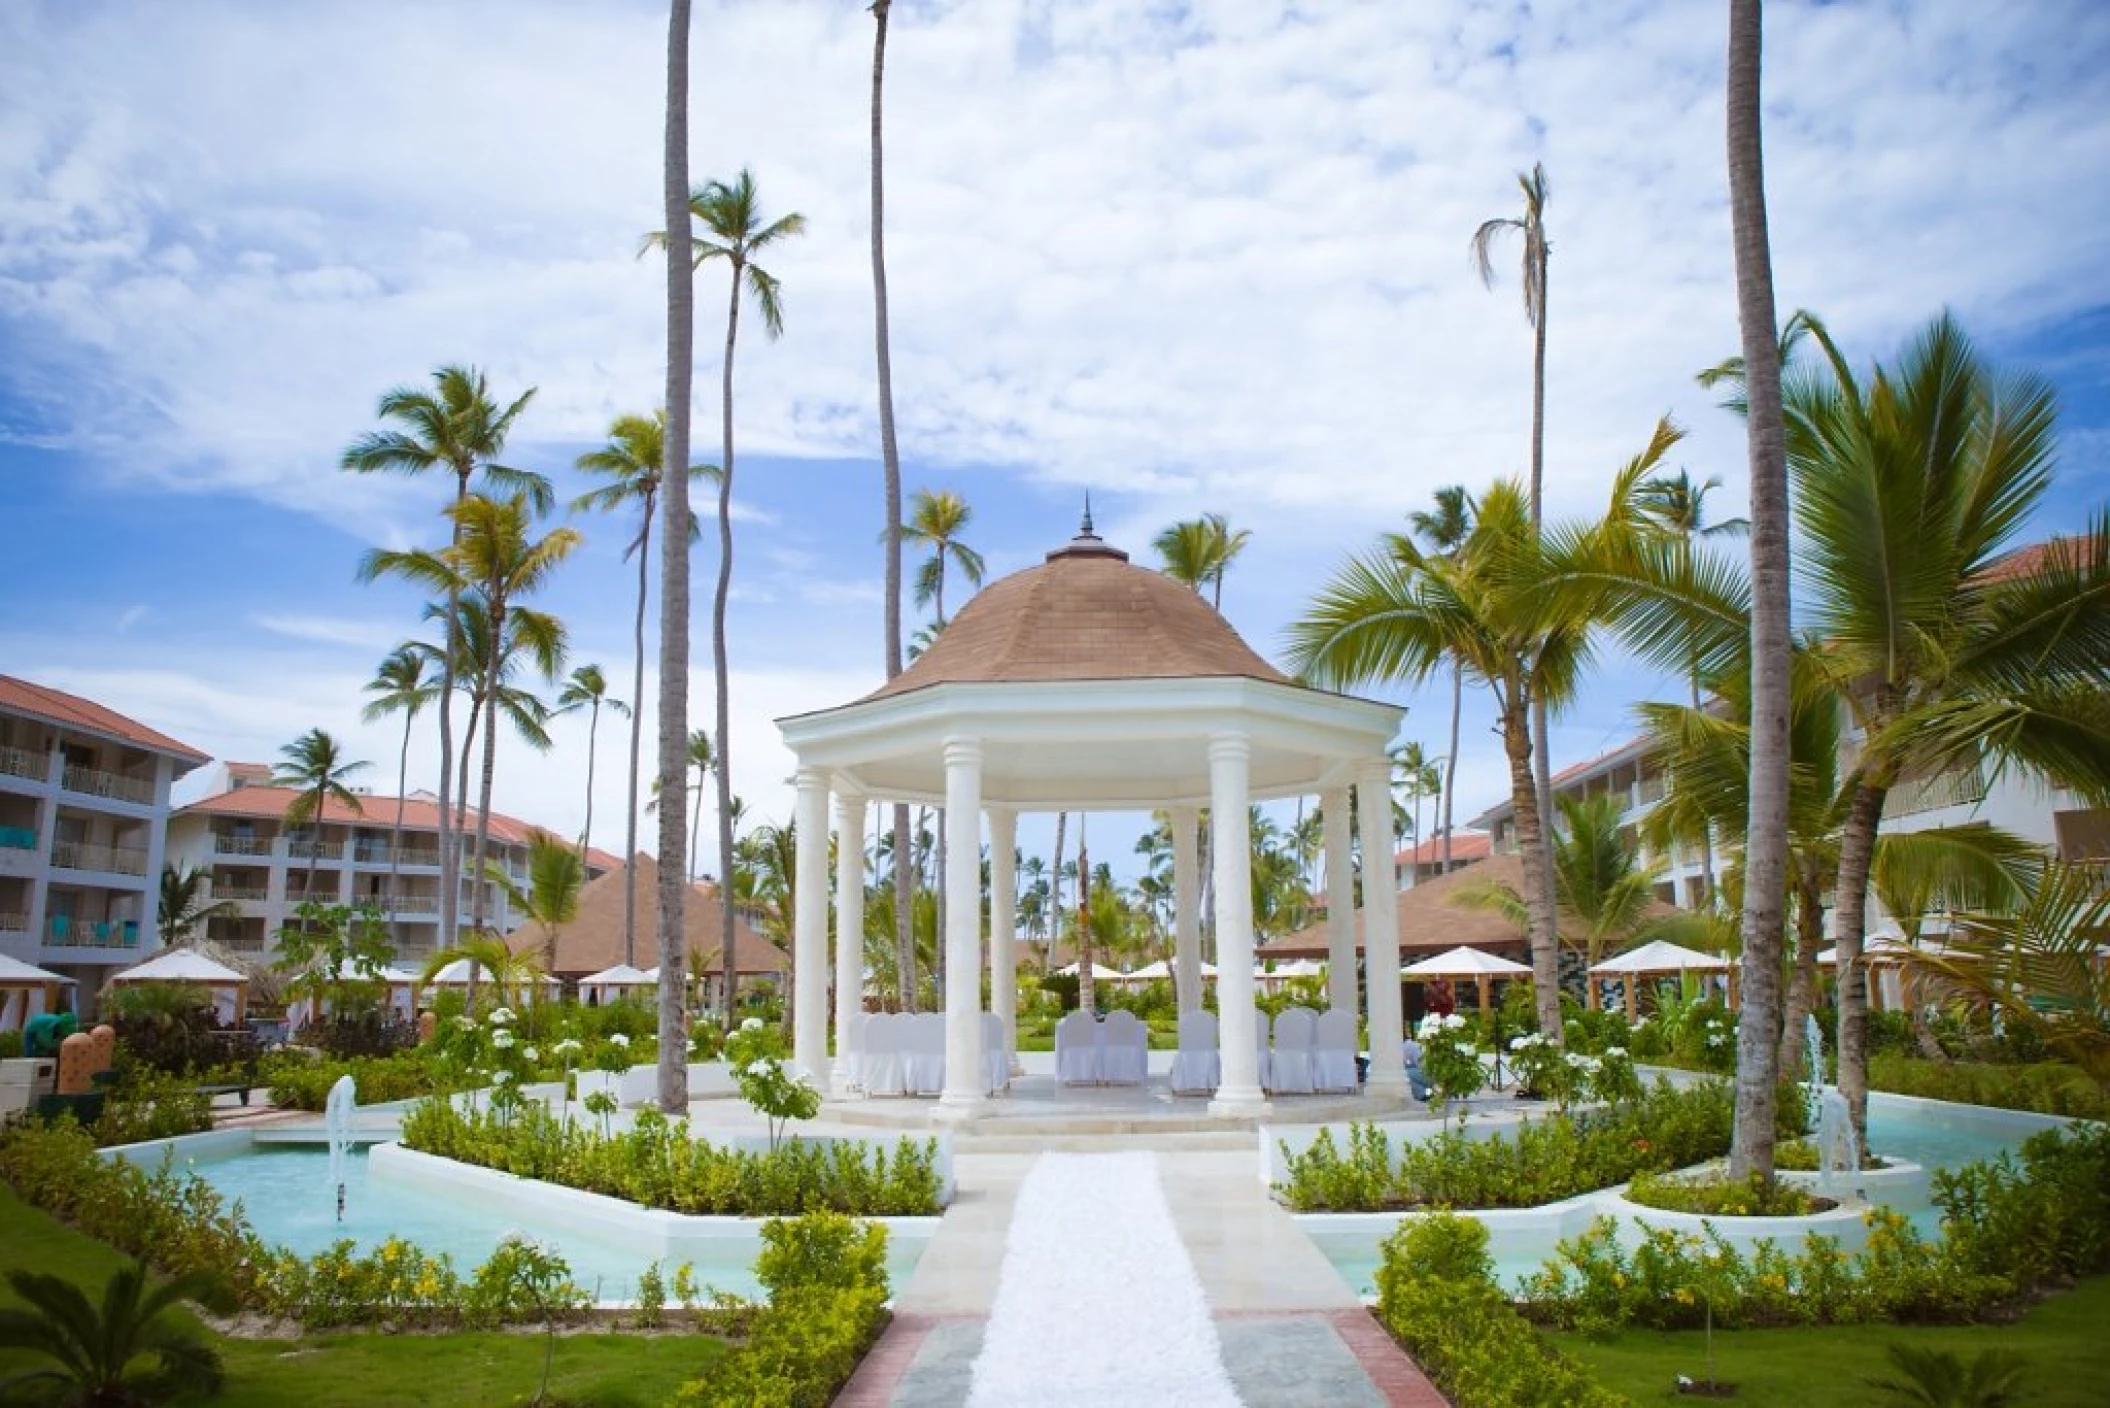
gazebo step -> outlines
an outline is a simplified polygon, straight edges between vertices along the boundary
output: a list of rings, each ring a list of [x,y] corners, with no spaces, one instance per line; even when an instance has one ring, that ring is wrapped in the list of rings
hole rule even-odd
[[[1056,1152],[1107,1152],[1144,1150],[1176,1153],[1219,1152],[1253,1153],[1257,1135],[1250,1130],[1168,1131],[1157,1129],[1096,1133],[1074,1131],[1058,1134],[1025,1134],[1006,1126],[984,1132],[967,1125],[955,1134],[955,1150],[960,1155]]]

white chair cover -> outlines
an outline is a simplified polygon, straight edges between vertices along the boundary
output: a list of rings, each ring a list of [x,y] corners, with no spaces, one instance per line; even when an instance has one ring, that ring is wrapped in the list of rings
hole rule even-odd
[[[945,1018],[943,1013],[922,1013],[909,1018],[909,1032],[905,1048],[905,1078],[910,1095],[933,1096],[942,1093],[945,1074]]]
[[[1141,1085],[1147,1077],[1148,1057],[1148,1031],[1144,1023],[1131,1012],[1117,1008],[1105,1018],[1099,1029],[1100,1078],[1103,1083],[1113,1085]]]
[[[1010,1077],[1010,1062],[1003,1020],[994,1012],[983,1012],[981,1016],[984,1077],[985,1092],[995,1094],[1007,1088]]]
[[[1099,1083],[1101,1076],[1098,1049],[1097,1024],[1091,1014],[1079,1010],[1068,1013],[1057,1024],[1055,1039],[1056,1068],[1059,1082],[1065,1085],[1086,1085]]]
[[[1254,1021],[1256,1045],[1256,1081],[1264,1092],[1274,1090],[1271,1054],[1269,1046],[1270,1019],[1267,1013],[1256,1006],[1254,1010]]]
[[[1313,1089],[1325,1093],[1355,1093],[1359,1088],[1356,1056],[1358,1031],[1356,1013],[1336,1007],[1318,1016],[1315,1027],[1315,1044],[1313,1058]]]
[[[870,1016],[863,1033],[864,1046],[860,1056],[859,1078],[866,1095],[874,1097],[897,1097],[907,1094],[906,1069],[903,1048],[907,1032],[905,1014],[880,1013]]]
[[[864,1034],[872,1015],[860,1011],[852,1014],[846,1029],[838,1038],[842,1048],[837,1053],[837,1063],[845,1074],[848,1084],[853,1087],[861,1086],[860,1073],[861,1054],[864,1048]]]
[[[1305,1007],[1286,1008],[1274,1021],[1274,1047],[1271,1066],[1272,1089],[1280,1093],[1309,1094],[1314,1090],[1313,1069],[1316,1013]]]
[[[1221,1081],[1221,1062],[1218,1021],[1215,1013],[1202,1009],[1192,1009],[1180,1014],[1178,1029],[1178,1046],[1172,1068],[1170,1086],[1177,1093],[1204,1093],[1214,1091]]]

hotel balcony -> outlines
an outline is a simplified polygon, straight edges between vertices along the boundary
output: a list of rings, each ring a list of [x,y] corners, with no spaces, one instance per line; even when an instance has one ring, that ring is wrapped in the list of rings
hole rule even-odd
[[[55,844],[52,851],[52,864],[58,868],[133,876],[145,876],[147,867],[147,851],[139,848],[88,844],[62,841]]]
[[[273,854],[274,838],[266,836],[242,836],[215,832],[212,839],[213,852],[218,855],[269,857]]]
[[[70,948],[137,949],[140,943],[139,923],[133,920],[83,921],[62,914],[48,919],[43,942],[47,947]]]
[[[17,777],[41,783],[47,781],[49,776],[49,755],[13,746],[0,746],[0,775]]]
[[[92,768],[69,765],[63,769],[61,784],[64,790],[74,793],[151,807],[156,799],[155,783],[151,778],[143,779]]]

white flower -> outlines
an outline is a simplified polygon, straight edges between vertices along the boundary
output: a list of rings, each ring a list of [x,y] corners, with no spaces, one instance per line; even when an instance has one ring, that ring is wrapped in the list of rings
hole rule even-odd
[[[540,1061],[541,1057],[539,1050],[532,1046],[524,1048],[523,1055],[526,1060],[531,1063],[535,1063]]]
[[[582,1045],[577,1039],[566,1038],[556,1043],[553,1048],[554,1053],[562,1057],[577,1053],[582,1049]]]
[[[763,1029],[764,1024],[761,1018],[752,1016],[742,1020],[741,1027],[742,1031],[759,1031]]]
[[[1603,1055],[1608,1058],[1625,1058],[1628,1054],[1625,1048],[1621,1046],[1611,1046],[1606,1048]]]
[[[513,1079],[512,1072],[501,1069],[494,1072],[492,1076],[493,1085],[503,1086],[510,1083]]]
[[[1441,1018],[1433,1013],[1424,1016],[1418,1025],[1418,1034],[1425,1039],[1432,1037],[1442,1030]]]
[[[1444,1016],[1443,1023],[1444,1028],[1454,1030],[1464,1028],[1467,1024],[1466,1019],[1461,1015],[1455,1013]]]
[[[455,1019],[458,1029],[466,1031],[473,1031],[477,1029],[477,1025],[473,1019],[463,1014]]]
[[[619,1033],[608,1037],[610,1044],[620,1048],[626,1048],[631,1044],[630,1039],[627,1035]]]
[[[511,1023],[516,1020],[515,1015],[510,1009],[504,1006],[500,1006],[491,1012],[488,1019],[491,1024],[498,1026],[503,1026]]]
[[[502,1050],[510,1048],[514,1044],[515,1038],[509,1030],[502,1028],[493,1034],[493,1045]]]

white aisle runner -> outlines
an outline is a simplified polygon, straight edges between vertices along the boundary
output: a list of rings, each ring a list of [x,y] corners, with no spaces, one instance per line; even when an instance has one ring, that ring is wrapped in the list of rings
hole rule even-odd
[[[970,1408],[1032,1408],[1036,1405],[1148,1404],[1165,1408],[1231,1408],[1241,1402],[1223,1365],[1209,1308],[1170,1213],[1152,1153],[1043,1154],[1020,1187],[984,1343],[971,1373]]]

